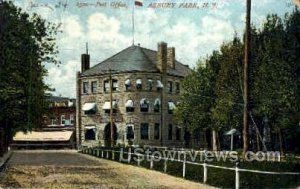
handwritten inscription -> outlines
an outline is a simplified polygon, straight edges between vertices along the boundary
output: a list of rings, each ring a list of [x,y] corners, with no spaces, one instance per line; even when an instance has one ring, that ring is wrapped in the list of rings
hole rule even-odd
[[[199,9],[203,8],[210,9],[214,9],[218,8],[219,2],[219,1],[211,2],[213,1],[207,2],[204,1],[200,2],[180,2],[182,3],[176,2],[171,1],[169,2],[151,2],[147,4],[145,2],[144,6],[145,8],[160,9],[170,9],[174,8],[183,9]],[[75,5],[76,7],[81,8],[87,8],[91,7],[98,8],[111,8],[115,9],[128,8],[132,6],[133,5],[127,2],[129,1],[123,1],[121,0],[117,1],[97,0],[93,1],[89,1],[85,0],[87,1],[77,1]],[[65,10],[69,5],[67,0],[59,0],[56,4],[44,3],[37,3],[30,0],[28,3],[28,8],[26,8],[30,10],[34,8],[42,8],[40,7],[48,8],[52,10],[56,9],[57,8],[62,8]],[[222,0],[220,1],[225,1],[226,0]]]
[[[128,5],[125,3],[121,1],[106,2],[102,1],[98,1],[93,3],[83,2],[77,2],[76,6],[80,8],[89,7],[99,7],[97,8],[101,7],[105,8],[108,7],[116,9],[119,8],[128,8]]]
[[[27,10],[32,10],[34,8],[47,8],[53,11],[56,8],[62,8],[66,9],[68,5],[67,0],[61,0],[56,3],[58,4],[53,4],[55,5],[48,3],[32,2],[34,1],[30,0],[29,2],[28,0],[28,5]]]

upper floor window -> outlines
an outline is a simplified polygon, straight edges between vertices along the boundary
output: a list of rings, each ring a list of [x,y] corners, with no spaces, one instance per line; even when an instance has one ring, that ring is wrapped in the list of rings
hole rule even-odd
[[[89,83],[87,82],[83,82],[83,93],[88,93],[89,89]]]
[[[172,87],[172,81],[168,81],[168,92],[171,93],[172,93],[172,89],[173,85]]]
[[[160,112],[160,106],[161,102],[159,98],[157,98],[154,102],[154,112]]]
[[[114,79],[112,81],[112,91],[117,91],[118,89],[118,80]]]
[[[163,87],[163,85],[161,81],[159,80],[157,80],[157,91],[161,91]]]
[[[126,91],[130,90],[131,88],[131,83],[130,79],[126,79],[125,82],[125,87]]]
[[[104,83],[104,89],[103,87],[104,92],[108,92],[110,87],[110,83],[109,80],[105,80]]]
[[[66,123],[65,115],[61,115],[61,125],[65,125]]]
[[[148,112],[149,108],[149,102],[146,98],[142,98],[144,99],[141,99],[140,104],[140,111],[143,112]]]
[[[82,108],[83,112],[84,110],[85,115],[89,115],[96,114],[96,103],[95,103],[89,102],[91,103],[85,103]]]
[[[92,93],[96,93],[97,91],[97,81],[92,81],[91,84],[91,91]]]
[[[141,135],[141,139],[148,140],[149,138],[149,124],[147,123],[141,123],[140,133]]]
[[[180,84],[181,83],[177,82],[175,84],[175,91],[176,93],[180,93]]]
[[[134,105],[132,100],[128,100],[125,105],[126,109],[126,112],[134,112]]]
[[[153,85],[153,80],[152,79],[148,79],[148,90],[151,91],[152,91]]]
[[[105,113],[110,113],[111,108],[111,104],[110,101],[106,101],[103,105],[102,109],[103,109]],[[117,113],[117,102],[118,101],[114,100],[112,102],[112,113]]]
[[[112,91],[117,91],[118,89],[118,80],[114,79],[112,79]],[[109,80],[105,80],[104,83],[104,92],[109,92],[110,86],[110,81]]]
[[[176,107],[174,103],[175,102],[169,101],[168,104],[168,113],[171,114],[172,114]]]
[[[142,80],[141,79],[137,79],[136,82],[136,86],[137,90],[141,90],[142,88]]]

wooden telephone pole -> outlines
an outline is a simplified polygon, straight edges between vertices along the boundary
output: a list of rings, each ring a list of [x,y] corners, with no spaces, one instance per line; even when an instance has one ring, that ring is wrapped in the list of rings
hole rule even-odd
[[[244,95],[243,93],[244,98],[244,102],[243,121],[243,155],[244,157],[247,151],[248,151],[249,145],[249,63],[250,37],[250,28],[251,8],[251,0],[247,0],[246,9],[246,18],[245,37],[244,57],[244,82],[243,80],[244,88]]]
[[[112,96],[112,87],[113,89],[112,82],[111,69],[109,69],[109,77],[110,93],[110,129],[111,133],[110,131],[111,137],[110,135],[111,143],[111,147],[115,146],[114,145],[114,137],[113,118],[112,119],[113,113],[113,104],[112,99],[113,101]]]

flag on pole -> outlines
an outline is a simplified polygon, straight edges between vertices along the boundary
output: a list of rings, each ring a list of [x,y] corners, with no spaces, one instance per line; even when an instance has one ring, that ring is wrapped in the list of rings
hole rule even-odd
[[[135,0],[135,5],[138,6],[143,6],[143,0]]]

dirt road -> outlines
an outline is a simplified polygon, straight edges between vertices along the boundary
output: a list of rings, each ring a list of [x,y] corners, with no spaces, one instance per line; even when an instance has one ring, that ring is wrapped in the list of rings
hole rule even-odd
[[[187,188],[189,189],[214,188],[212,187],[188,181],[158,172],[110,161],[89,156],[77,153],[74,151],[15,151],[8,163],[8,166],[5,174],[0,174],[0,188],[73,188],[97,188],[101,189],[112,188],[155,188],[166,189],[170,188],[175,189]]]

